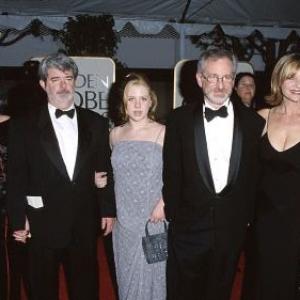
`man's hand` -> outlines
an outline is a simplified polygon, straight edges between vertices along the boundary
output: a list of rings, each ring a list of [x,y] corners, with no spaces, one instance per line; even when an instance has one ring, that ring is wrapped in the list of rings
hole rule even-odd
[[[101,229],[104,231],[103,234],[105,236],[112,232],[113,227],[115,220],[115,218],[104,217],[103,219],[102,217],[101,224]]]
[[[17,230],[13,232],[13,236],[17,242],[26,243],[28,238],[31,238],[30,228],[29,223],[27,218],[26,217],[25,226],[24,230]]]
[[[97,187],[98,188],[104,188],[107,184],[107,172],[95,172],[95,176],[94,181],[95,179],[95,184]]]

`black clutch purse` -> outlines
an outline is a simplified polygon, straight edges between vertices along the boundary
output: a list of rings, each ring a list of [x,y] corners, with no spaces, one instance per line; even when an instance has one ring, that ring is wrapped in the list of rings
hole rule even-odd
[[[151,264],[159,262],[164,261],[167,259],[167,224],[165,220],[164,223],[164,232],[156,234],[150,235],[148,230],[148,226],[149,220],[146,222],[145,229],[145,234],[146,234],[142,239],[142,245],[145,257],[148,264]]]

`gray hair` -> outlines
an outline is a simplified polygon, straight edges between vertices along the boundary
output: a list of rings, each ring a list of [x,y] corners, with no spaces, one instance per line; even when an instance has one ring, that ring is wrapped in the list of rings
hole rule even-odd
[[[46,81],[48,74],[48,70],[52,68],[59,69],[57,70],[64,71],[72,71],[74,78],[76,79],[78,75],[78,68],[76,64],[73,59],[61,52],[51,54],[45,57],[40,63],[38,72],[40,80]]]
[[[211,48],[202,52],[198,61],[197,68],[197,72],[202,72],[208,59],[216,60],[222,58],[227,58],[232,62],[233,66],[233,71],[234,75],[236,74],[237,66],[237,59],[233,52],[223,48]]]

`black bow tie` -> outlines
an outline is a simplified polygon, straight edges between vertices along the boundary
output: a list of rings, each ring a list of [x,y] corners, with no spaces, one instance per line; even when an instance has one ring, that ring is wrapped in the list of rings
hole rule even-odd
[[[227,107],[225,106],[223,106],[217,110],[213,110],[207,107],[205,107],[205,117],[208,122],[210,121],[217,116],[224,118],[228,116]]]
[[[68,117],[72,119],[74,116],[75,110],[74,108],[66,111],[65,111],[58,109],[56,109],[55,114],[56,118],[58,118],[62,116],[63,115],[67,115]]]

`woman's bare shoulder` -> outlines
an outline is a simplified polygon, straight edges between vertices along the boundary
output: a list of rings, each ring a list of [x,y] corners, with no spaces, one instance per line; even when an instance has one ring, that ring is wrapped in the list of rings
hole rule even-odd
[[[270,108],[263,108],[265,109],[258,110],[257,113],[266,120],[268,119],[269,111],[270,113]]]
[[[0,115],[0,123],[4,122],[10,119],[10,116],[6,115]]]
[[[122,136],[124,129],[124,125],[118,125],[120,126],[116,126],[111,129],[110,134],[110,145],[112,146],[117,142],[119,141]]]
[[[156,141],[158,144],[163,145],[164,141],[165,131],[165,125],[164,125],[160,123],[156,122],[156,130],[155,130],[157,134],[157,137]]]
[[[165,129],[165,125],[162,124],[158,122],[154,122],[154,126],[158,129],[163,130]]]

